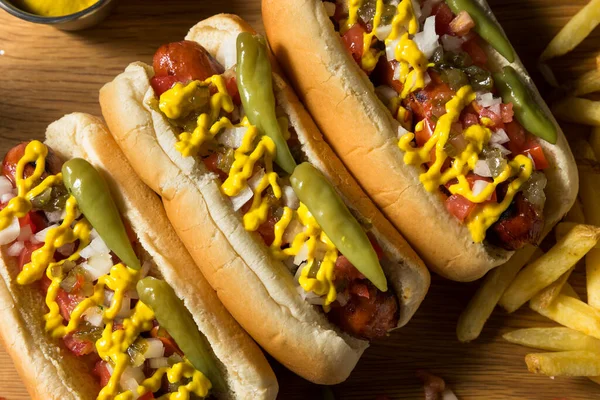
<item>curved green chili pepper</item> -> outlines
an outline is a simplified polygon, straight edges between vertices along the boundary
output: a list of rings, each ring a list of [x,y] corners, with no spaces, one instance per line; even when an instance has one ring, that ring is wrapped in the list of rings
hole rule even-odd
[[[474,30],[493,47],[510,62],[514,62],[514,51],[509,41],[503,33],[501,29],[496,22],[491,19],[481,7],[473,0],[447,0],[447,4],[456,15],[461,11],[466,11],[475,22]]]
[[[244,31],[237,36],[237,65],[236,70],[237,84],[244,110],[250,122],[262,132],[273,140],[276,146],[276,154],[275,161],[282,169],[291,174],[296,165],[285,139],[280,130],[275,111],[275,100],[273,92],[271,66],[268,54],[268,50],[264,38],[255,36]]]
[[[139,270],[141,265],[132,247],[119,212],[108,187],[98,171],[88,161],[78,158],[74,158],[63,164],[62,171],[64,184],[68,191],[75,197],[79,208],[107,245],[129,268]]]
[[[550,143],[555,144],[557,140],[557,133],[555,125],[554,125],[532,97],[527,89],[520,79],[516,71],[511,66],[505,66],[501,73],[494,74],[494,79],[504,102],[512,102],[515,116],[526,130]]]
[[[208,341],[198,329],[190,313],[183,303],[176,295],[172,288],[164,281],[150,277],[147,277],[138,281],[136,287],[140,300],[153,311],[158,322],[173,338],[191,364],[208,378],[215,389],[220,392],[226,392],[226,383],[213,357]]]
[[[368,279],[381,291],[387,291],[387,282],[376,253],[365,232],[346,206],[329,181],[315,168],[310,164],[305,162],[297,166],[290,178],[291,184],[300,201],[304,203],[329,238],[344,256]]]

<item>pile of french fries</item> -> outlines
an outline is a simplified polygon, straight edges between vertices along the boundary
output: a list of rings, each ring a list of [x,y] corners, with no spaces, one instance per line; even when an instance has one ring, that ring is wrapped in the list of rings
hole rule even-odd
[[[528,246],[518,252],[505,264],[489,272],[459,319],[457,327],[457,337],[462,342],[470,342],[479,336],[485,323],[498,304],[511,314],[527,303],[532,310],[563,326],[522,329],[507,333],[503,337],[509,342],[550,352],[528,354],[525,359],[529,371],[550,376],[584,376],[600,384],[600,153],[600,102],[583,97],[600,91],[600,54],[596,63],[596,68],[563,87],[569,94],[551,108],[559,120],[594,126],[588,139],[569,139],[578,166],[580,187],[577,201],[562,222],[557,225],[552,233],[556,238],[556,244],[545,253],[535,246]],[[542,71],[551,84],[558,85],[545,62],[550,59],[568,53],[587,37],[600,22],[600,0],[593,0],[573,17],[550,43],[540,58]],[[580,261],[585,261],[587,302],[583,301],[569,283],[570,275]]]

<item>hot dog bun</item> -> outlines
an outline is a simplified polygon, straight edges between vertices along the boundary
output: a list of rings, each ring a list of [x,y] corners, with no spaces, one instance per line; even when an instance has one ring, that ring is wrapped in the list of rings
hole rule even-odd
[[[263,20],[272,50],[329,143],[353,175],[382,211],[403,234],[430,267],[439,274],[453,280],[470,281],[479,278],[492,268],[505,262],[514,253],[492,246],[473,242],[469,230],[446,210],[441,194],[428,193],[419,180],[420,170],[403,162],[403,153],[397,146],[398,123],[375,94],[373,85],[344,47],[320,0],[310,0],[300,3],[290,0],[263,0],[262,7]],[[534,95],[537,102],[551,119],[559,132],[556,146],[540,140],[551,167],[544,171],[548,179],[544,229],[547,233],[570,208],[575,199],[578,183],[574,160],[564,136],[519,59],[511,64],[486,43],[485,50],[495,69],[510,65],[516,70]],[[492,18],[497,22],[485,0],[477,0]]]
[[[228,385],[229,393],[214,393],[218,398],[261,399],[274,399],[279,388],[274,374],[261,351],[230,315],[220,302],[171,227],[159,200],[154,193],[139,180],[101,121],[87,114],[70,114],[50,125],[46,133],[46,143],[64,160],[76,157],[84,158],[101,171],[123,216],[128,220],[140,243],[155,261],[156,270],[150,270],[150,275],[164,279],[185,303],[198,327],[208,340]],[[19,270],[15,257],[6,257],[4,245],[0,265],[0,300],[2,304],[0,316],[3,322],[0,328],[0,336],[33,398],[46,399],[95,399],[100,389],[90,367],[83,364],[81,360],[45,333],[43,316],[45,312],[43,295],[37,286],[21,286],[14,281]]]
[[[292,276],[282,262],[275,259],[264,242],[244,229],[240,217],[233,209],[229,200],[221,193],[219,184],[207,171],[203,163],[191,158],[184,158],[175,149],[176,132],[161,114],[147,104],[155,95],[148,81],[153,75],[153,68],[141,63],[133,63],[113,81],[101,89],[100,98],[103,114],[114,136],[142,180],[161,195],[170,220],[194,258],[203,261],[201,268],[223,303],[246,330],[270,353],[288,368],[307,379],[320,384],[339,383],[348,377],[368,343],[345,334],[328,322],[324,315],[306,302],[296,292]],[[310,161],[328,177],[356,213],[373,224],[377,238],[393,265],[384,266],[390,283],[398,296],[401,308],[399,326],[404,325],[414,313],[424,297],[429,285],[429,275],[422,262],[403,239],[376,209],[324,142],[318,130],[289,87],[280,78],[275,77],[277,102],[285,108]],[[201,22],[191,29],[186,39],[198,41],[228,69],[235,60],[235,40],[239,32],[252,30],[245,22],[233,15],[218,15]]]

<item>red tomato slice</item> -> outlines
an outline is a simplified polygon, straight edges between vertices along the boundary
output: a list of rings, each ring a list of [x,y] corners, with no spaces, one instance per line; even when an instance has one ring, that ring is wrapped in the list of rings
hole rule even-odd
[[[241,100],[239,92],[237,85],[236,76],[232,76],[226,80],[226,88],[228,92],[228,93],[232,98],[233,103],[237,105],[241,105]]]
[[[56,301],[59,307],[61,315],[66,321],[70,321],[70,315],[77,305],[81,302],[82,298],[74,294],[69,294],[63,289],[59,287],[57,294]]]
[[[157,96],[159,96],[165,92],[173,87],[177,83],[181,81],[175,76],[171,75],[167,75],[165,76],[154,76],[151,80],[151,84]]]
[[[482,177],[472,173],[471,173],[466,176],[466,177],[471,189],[473,188],[474,184],[477,180],[481,180],[492,183],[493,181],[491,178],[487,177]],[[485,202],[497,202],[497,195],[495,190],[490,199]]]
[[[267,246],[270,246],[274,240],[275,236],[274,231],[274,226],[277,222],[277,218],[271,215],[265,222],[258,227],[257,231],[260,235]]]
[[[535,170],[542,170],[548,168],[549,164],[540,145],[534,140],[530,140],[527,144],[528,148],[523,151],[523,154],[530,155],[533,160],[535,164]]]
[[[370,295],[368,287],[366,284],[358,282],[354,282],[351,286],[349,292],[352,294],[369,299]]]
[[[85,355],[90,354],[94,351],[94,344],[89,340],[82,339],[75,335],[71,333],[66,335],[63,340],[67,348],[73,353],[77,356],[81,356]]]
[[[435,21],[436,33],[441,36],[442,35],[451,33],[450,22],[454,19],[454,15],[448,5],[444,2],[440,2],[434,6],[432,10],[432,14],[436,16]]]
[[[464,197],[460,195],[454,194],[449,197],[446,200],[445,204],[448,211],[458,219],[463,222],[473,210],[475,208],[476,204],[470,201]]]
[[[415,131],[415,138],[417,146],[420,147],[424,146],[425,144],[433,134],[435,128],[435,124],[429,118],[423,119],[423,129],[419,130],[420,131]]]
[[[513,105],[512,103],[504,104],[504,103],[500,105],[501,109],[501,114],[503,123],[510,123],[513,119],[514,113],[513,109]]]
[[[398,64],[396,60],[388,61],[386,57],[382,55],[379,60],[371,76],[376,84],[382,85],[386,85],[391,87],[398,93],[402,93],[403,86],[400,81],[394,79],[394,67]]]
[[[107,385],[109,381],[111,376],[110,371],[109,371],[107,362],[101,360],[96,363],[93,369],[93,374],[99,377],[100,381],[100,385],[102,388],[106,386]]]
[[[217,153],[213,153],[207,157],[203,159],[203,161],[208,170],[218,175],[220,180],[223,182],[228,178],[228,174],[218,168],[218,160],[219,154]]]
[[[342,37],[342,40],[346,46],[346,47],[354,59],[360,64],[363,53],[364,35],[366,33],[366,29],[362,25],[357,23],[350,28]]]
[[[507,144],[508,148],[512,153],[517,154],[521,153],[525,147],[526,143],[526,131],[517,121],[513,119],[510,123],[505,124],[504,128],[510,140]]]
[[[338,281],[344,279],[351,281],[361,279],[365,279],[365,276],[359,271],[354,266],[345,256],[341,255],[336,259],[335,270],[335,280]]]
[[[20,270],[22,270],[24,265],[30,262],[31,262],[31,256],[32,252],[42,247],[43,243],[33,244],[29,241],[24,243],[24,247],[19,256],[19,264]]]
[[[137,399],[139,400],[148,400],[153,399],[155,398],[152,392],[148,392]]]
[[[487,55],[481,47],[478,42],[478,36],[474,36],[473,38],[467,41],[462,44],[462,50],[468,53],[474,63],[480,66],[485,66],[488,60]]]

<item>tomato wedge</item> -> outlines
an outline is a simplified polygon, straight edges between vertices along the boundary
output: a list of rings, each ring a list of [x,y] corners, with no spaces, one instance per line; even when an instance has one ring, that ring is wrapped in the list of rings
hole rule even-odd
[[[528,155],[533,159],[535,166],[535,170],[542,170],[548,168],[549,164],[539,143],[533,140],[532,140],[527,143],[528,148],[523,150],[523,154]]]
[[[454,194],[449,197],[446,200],[445,204],[448,211],[458,219],[462,222],[466,221],[465,220],[473,210],[475,208],[476,204],[470,201],[464,197],[460,195]]]
[[[346,47],[352,56],[359,65],[361,64],[361,60],[363,53],[364,47],[363,49],[364,40],[363,40],[366,30],[361,24],[357,23],[350,28],[342,37],[342,40],[346,46]]]

